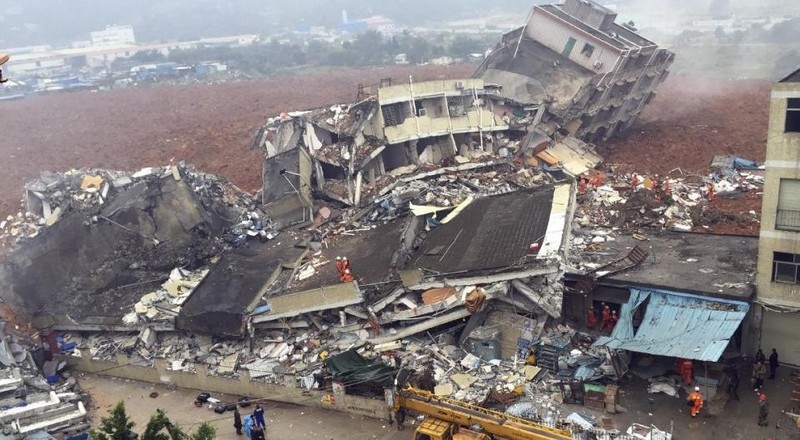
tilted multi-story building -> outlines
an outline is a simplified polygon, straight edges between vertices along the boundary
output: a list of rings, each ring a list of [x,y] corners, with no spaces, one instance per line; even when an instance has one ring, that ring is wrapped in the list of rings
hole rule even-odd
[[[674,54],[639,35],[631,23],[616,24],[616,13],[589,0],[566,0],[564,4],[535,6],[525,25],[505,35],[496,49],[488,56],[475,75],[484,79],[486,83],[502,86],[501,95],[520,104],[541,108],[544,112],[539,129],[552,131],[563,130],[586,141],[606,139],[631,126],[645,105],[651,99],[654,90],[667,76]]]

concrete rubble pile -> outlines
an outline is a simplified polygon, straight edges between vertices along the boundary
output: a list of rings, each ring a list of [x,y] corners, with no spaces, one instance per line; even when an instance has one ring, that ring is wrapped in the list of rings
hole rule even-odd
[[[192,293],[195,287],[200,284],[210,269],[201,269],[194,271],[179,268],[175,268],[170,272],[168,280],[158,290],[145,294],[134,306],[134,310],[123,317],[123,322],[127,325],[133,326],[141,323],[164,322],[174,324],[175,318],[180,312],[182,305]]]
[[[134,173],[102,169],[89,169],[71,170],[63,173],[43,172],[39,178],[26,183],[24,187],[23,211],[0,222],[0,240],[5,247],[35,237],[42,229],[53,225],[66,213],[73,210],[81,211],[93,222],[100,221],[99,208],[112,202],[119,193],[140,183],[157,181],[164,178],[185,179],[195,193],[209,209],[219,210],[224,214],[242,218],[242,222],[231,229],[237,236],[242,234],[255,235],[247,231],[261,232],[264,228],[245,223],[252,217],[260,214],[246,212],[246,208],[252,206],[252,197],[228,183],[220,180],[215,176],[197,171],[194,167],[182,163],[161,167],[146,167]]]
[[[41,432],[56,433],[83,432],[89,428],[83,401],[84,397],[77,387],[77,380],[64,370],[65,362],[52,359],[52,348],[48,346],[46,351],[41,343],[32,343],[28,337],[22,338],[5,331],[5,323],[0,321],[0,422],[5,438],[24,439]]]
[[[190,165],[180,164],[161,167],[150,167],[131,173],[97,169],[75,170],[64,173],[46,173],[26,185],[26,213],[17,215],[13,223],[5,222],[0,230],[0,241],[11,247],[0,280],[6,292],[6,301],[19,307],[51,314],[57,322],[79,322],[94,314],[101,315],[128,308],[130,314],[114,325],[133,325],[139,321],[171,323],[180,306],[204,275],[199,269],[225,250],[243,245],[249,239],[267,241],[276,235],[265,213],[259,209],[253,197],[217,176],[200,172]],[[93,296],[98,291],[113,291],[111,295]],[[51,252],[38,252],[45,247]]]
[[[590,249],[593,243],[601,243],[614,240],[614,235],[637,233],[644,229],[668,230],[686,232],[699,228],[707,228],[711,224],[724,219],[717,216],[708,207],[709,198],[730,196],[735,194],[760,191],[763,187],[763,172],[738,170],[732,173],[715,172],[707,176],[663,177],[657,175],[649,176],[638,174],[613,174],[596,171],[591,178],[585,178],[580,186],[579,203],[576,213],[573,244],[579,249]],[[752,211],[746,215],[742,214],[740,220],[744,222],[758,222],[758,213]]]

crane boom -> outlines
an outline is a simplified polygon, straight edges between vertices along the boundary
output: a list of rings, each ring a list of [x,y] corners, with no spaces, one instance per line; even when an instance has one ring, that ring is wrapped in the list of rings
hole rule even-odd
[[[429,392],[409,387],[397,392],[394,399],[394,411],[403,408],[418,412],[430,417],[466,427],[476,424],[480,425],[486,433],[508,440],[573,440],[572,436],[569,430],[553,428],[528,420],[445,397],[437,396]]]

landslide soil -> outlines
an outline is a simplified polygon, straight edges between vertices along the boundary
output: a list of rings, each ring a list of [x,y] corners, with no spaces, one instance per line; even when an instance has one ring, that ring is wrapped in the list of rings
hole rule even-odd
[[[90,167],[130,170],[182,160],[190,161],[206,172],[221,174],[248,192],[260,188],[261,154],[249,148],[254,133],[270,117],[285,111],[306,109],[355,100],[358,84],[377,84],[381,78],[392,78],[396,82],[405,81],[411,73],[417,81],[470,76],[474,65],[453,66],[401,66],[356,70],[337,70],[210,85],[163,86],[119,89],[106,92],[81,92],[32,97],[23,100],[0,103],[2,130],[0,134],[0,157],[3,163],[0,178],[0,219],[19,211],[23,183],[43,171]],[[658,88],[658,94],[646,108],[637,124],[622,137],[597,145],[607,162],[615,165],[618,171],[664,174],[675,168],[705,175],[712,157],[717,154],[735,154],[758,161],[764,161],[770,84],[766,82],[692,78],[674,75]],[[718,207],[725,212],[743,213],[760,206],[760,197],[747,196],[744,203],[727,201]],[[751,233],[758,227],[726,229],[722,224],[716,232]]]
[[[626,133],[610,141],[598,144],[598,150],[603,156],[607,164],[612,164],[618,172],[636,172],[642,174],[657,174],[679,177],[685,174],[707,175],[714,155],[736,155],[759,162],[765,161],[770,89],[770,82],[753,80],[727,80],[715,78],[698,78],[672,75],[657,90],[657,94],[641,115],[637,123]],[[703,217],[714,222],[704,226],[698,224],[694,231],[728,234],[758,235],[759,225],[750,211],[754,211],[760,218],[761,192],[757,191],[725,197],[716,197],[708,206],[709,214]]]

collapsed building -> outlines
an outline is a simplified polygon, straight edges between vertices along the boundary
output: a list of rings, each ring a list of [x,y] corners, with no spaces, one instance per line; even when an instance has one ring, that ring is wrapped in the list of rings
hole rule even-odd
[[[608,138],[630,127],[653,95],[655,87],[666,79],[674,54],[637,34],[632,24],[615,24],[616,13],[587,0],[568,0],[564,4],[535,6],[524,26],[507,34],[470,78],[392,84],[390,80],[382,81],[377,90],[360,88],[358,102],[307,111],[285,113],[269,121],[254,140],[253,147],[265,151],[262,200],[274,217],[289,223],[309,221],[314,194],[357,207],[386,194],[399,177],[432,167],[455,166],[509,157],[522,152],[528,158],[549,148],[558,151],[541,159],[551,165],[588,158],[593,165],[593,146],[584,142]],[[586,169],[570,169],[576,176]]]
[[[264,153],[263,186],[256,200],[217,179],[182,165],[155,168],[130,175],[91,169],[56,178],[48,175],[27,186],[28,215],[9,220],[23,240],[3,271],[11,298],[30,309],[42,308],[36,324],[61,333],[72,343],[64,360],[82,369],[217,391],[260,393],[282,400],[314,404],[376,417],[385,416],[384,390],[403,369],[425,372],[411,380],[440,394],[479,404],[518,401],[526,416],[551,423],[565,415],[564,401],[615,410],[617,394],[598,402],[597,389],[565,386],[563,381],[614,382],[636,367],[631,353],[714,362],[738,349],[742,324],[749,325],[753,261],[702,257],[703,246],[750,256],[753,240],[704,237],[698,246],[677,233],[703,224],[703,180],[671,179],[669,191],[649,177],[607,174],[605,183],[593,171],[602,161],[588,141],[607,138],[630,126],[665,75],[674,55],[638,35],[630,24],[618,25],[612,12],[587,1],[568,0],[564,5],[535,6],[526,25],[507,35],[471,78],[391,84],[361,89],[356,102],[287,113],[269,119],[252,143]],[[763,183],[754,169],[727,168],[710,180],[719,193],[753,190]],[[679,328],[667,329],[658,316],[678,317],[684,330],[705,317],[726,323],[714,333],[704,326],[682,345],[668,344]],[[587,327],[586,312],[606,303],[620,313],[620,327],[601,334]],[[351,262],[353,281],[341,278],[334,261],[345,255]],[[40,277],[38,269],[54,264],[52,257],[69,260],[62,271]],[[521,365],[533,353],[537,365]]]

